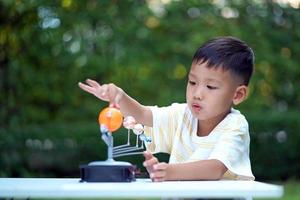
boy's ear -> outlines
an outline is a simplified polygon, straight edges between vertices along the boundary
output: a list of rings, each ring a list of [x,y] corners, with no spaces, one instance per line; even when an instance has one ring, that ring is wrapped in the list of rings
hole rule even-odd
[[[233,99],[233,104],[236,105],[240,104],[242,102],[247,98],[248,92],[248,87],[244,85],[240,85],[242,86],[238,86],[235,92]]]

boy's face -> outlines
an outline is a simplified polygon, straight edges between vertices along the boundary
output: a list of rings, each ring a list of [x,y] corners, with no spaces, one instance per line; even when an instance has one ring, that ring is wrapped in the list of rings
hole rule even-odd
[[[199,120],[204,122],[205,121],[213,123],[219,123],[228,113],[233,103],[237,103],[235,98],[239,95],[239,88],[240,82],[237,77],[232,74],[229,70],[226,71],[221,68],[223,67],[213,68],[208,68],[206,63],[199,63],[193,62],[189,74],[187,88],[186,93],[186,97],[187,103],[194,116]]]

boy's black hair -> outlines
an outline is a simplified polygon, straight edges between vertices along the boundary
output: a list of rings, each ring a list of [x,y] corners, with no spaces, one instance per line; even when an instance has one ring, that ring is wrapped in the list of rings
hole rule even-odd
[[[242,78],[244,85],[248,85],[254,69],[254,55],[252,49],[244,42],[236,38],[232,37],[221,37],[210,40],[202,45],[195,53],[193,58],[193,62],[200,62],[200,64],[207,62],[208,67],[221,67],[225,70],[229,70],[238,76]]]

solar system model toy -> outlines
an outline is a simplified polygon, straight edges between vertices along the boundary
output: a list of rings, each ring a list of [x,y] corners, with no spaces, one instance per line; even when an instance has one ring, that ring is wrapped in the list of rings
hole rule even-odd
[[[134,118],[130,116],[126,117],[123,121],[123,116],[119,109],[112,107],[107,107],[100,112],[98,118],[102,140],[104,141],[107,146],[107,160],[103,161],[93,161],[86,165],[80,165],[81,182],[130,182],[135,180],[135,166],[128,162],[120,161],[115,161],[114,158],[131,155],[141,154],[144,150],[146,145],[151,144],[151,138],[147,137],[144,133],[144,127],[140,124],[138,124]],[[119,129],[123,125],[128,130],[127,135],[127,142],[122,145],[114,146],[113,137],[113,132]],[[130,137],[133,131],[135,138],[135,145],[131,145],[131,141]]]

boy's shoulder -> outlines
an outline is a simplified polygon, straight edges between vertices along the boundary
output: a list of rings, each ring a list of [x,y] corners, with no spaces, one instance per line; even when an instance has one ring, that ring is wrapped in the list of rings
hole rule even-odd
[[[239,110],[232,108],[231,107],[231,111],[228,115],[229,120],[234,120],[238,121],[247,122],[246,118],[245,117]]]
[[[244,129],[245,131],[248,130],[248,123],[245,117],[240,111],[233,108],[232,108],[230,113],[220,122],[218,126],[219,128],[228,129],[228,128],[233,129]]]

